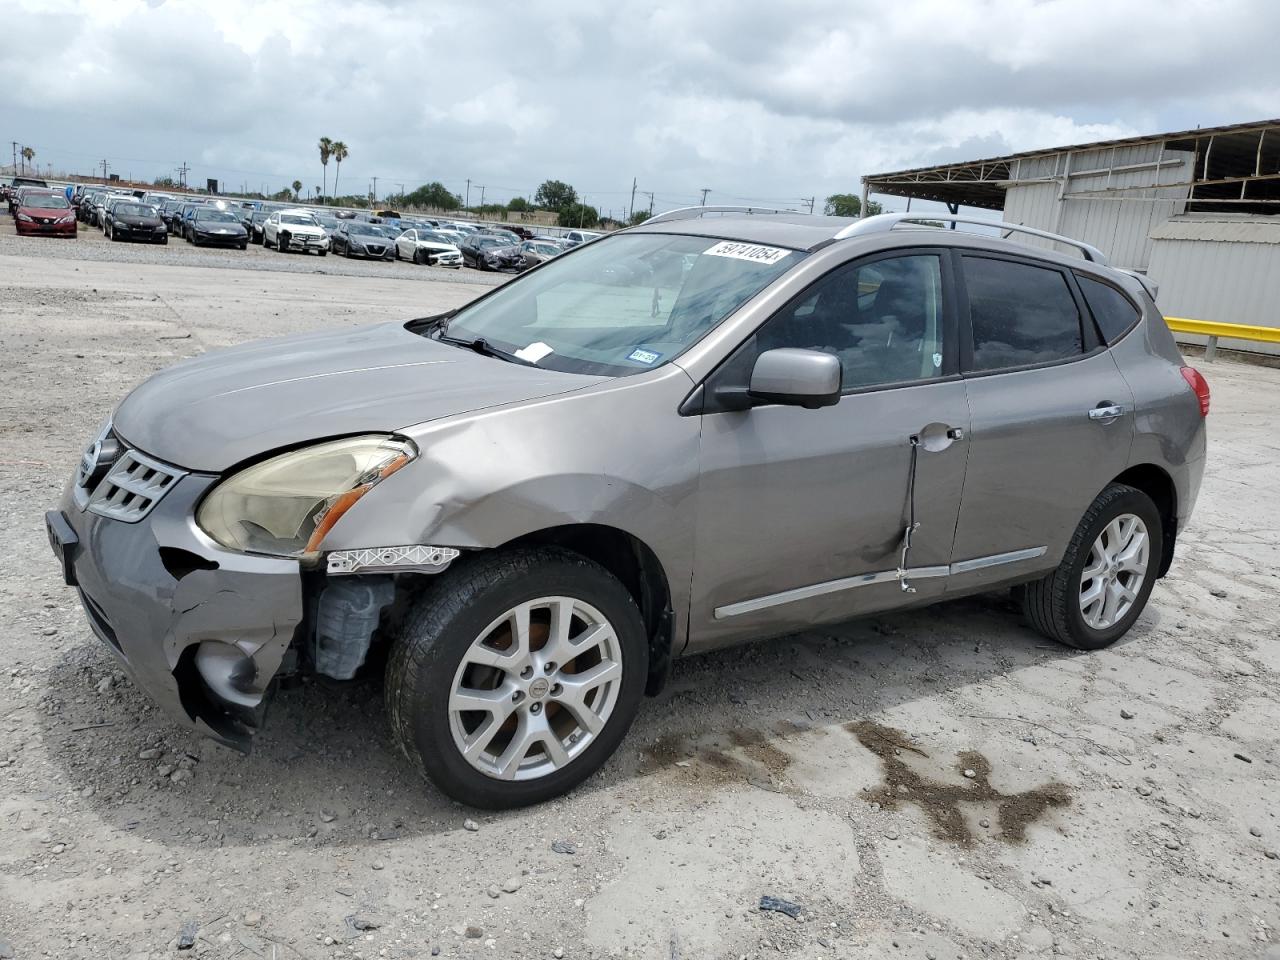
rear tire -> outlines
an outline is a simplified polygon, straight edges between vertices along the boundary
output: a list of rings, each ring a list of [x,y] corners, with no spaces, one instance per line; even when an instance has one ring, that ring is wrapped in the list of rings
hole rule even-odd
[[[1163,531],[1159,511],[1145,492],[1115,482],[1103,490],[1087,510],[1075,532],[1058,567],[1048,575],[1021,588],[1023,612],[1030,624],[1042,634],[1078,650],[1093,650],[1105,648],[1127,633],[1144,609],[1154,585],[1163,555]]]
[[[634,719],[647,677],[648,646],[642,619],[632,597],[617,579],[596,563],[560,548],[535,548],[480,556],[440,575],[409,612],[387,662],[385,697],[392,732],[408,759],[446,794],[463,803],[489,809],[506,809],[540,802],[565,793],[593,774],[618,747]],[[459,709],[455,693],[496,695],[492,711]],[[573,609],[558,653],[573,650],[557,664],[557,650],[552,647],[557,610]],[[534,611],[525,618],[527,644],[514,644],[510,618],[527,603]],[[615,677],[586,685],[573,697],[574,679],[605,667],[618,671]],[[472,760],[462,755],[461,740],[477,741]],[[496,771],[505,764],[512,778],[503,780]],[[492,662],[510,656],[510,666]],[[590,722],[585,725],[576,719],[585,714]]]

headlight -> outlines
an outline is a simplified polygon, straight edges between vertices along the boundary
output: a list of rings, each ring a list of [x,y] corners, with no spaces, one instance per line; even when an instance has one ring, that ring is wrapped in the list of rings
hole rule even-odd
[[[317,552],[325,536],[344,513],[377,484],[413,460],[418,451],[410,441],[383,435],[369,435],[324,443],[277,456],[239,472],[216,486],[199,507],[196,518],[198,525],[215,541],[229,549],[283,556],[295,556]]]
[[[16,219],[21,221],[28,222],[34,222],[32,217],[28,215],[21,213],[16,214]]]

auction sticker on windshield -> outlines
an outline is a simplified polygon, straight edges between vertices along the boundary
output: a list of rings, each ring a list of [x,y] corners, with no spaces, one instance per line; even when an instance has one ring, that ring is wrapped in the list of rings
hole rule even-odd
[[[775,264],[792,252],[785,249],[747,243],[728,241],[719,243],[705,251],[706,255],[734,258],[770,265]]]

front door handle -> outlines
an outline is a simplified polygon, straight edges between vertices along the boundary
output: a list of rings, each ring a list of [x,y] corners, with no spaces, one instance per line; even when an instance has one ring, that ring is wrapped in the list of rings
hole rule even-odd
[[[1124,414],[1124,408],[1120,405],[1104,403],[1090,410],[1088,415],[1091,420],[1109,422],[1115,420]]]

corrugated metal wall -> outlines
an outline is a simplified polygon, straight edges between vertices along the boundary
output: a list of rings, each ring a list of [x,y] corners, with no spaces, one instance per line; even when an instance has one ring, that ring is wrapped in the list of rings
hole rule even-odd
[[[1239,243],[1193,240],[1160,240],[1154,240],[1148,273],[1159,284],[1158,305],[1166,316],[1267,326],[1280,326],[1280,245],[1268,243]],[[1280,345],[1241,341],[1223,341],[1223,346],[1280,355]],[[1180,341],[1203,343],[1205,338],[1179,334]]]
[[[1057,154],[1017,162],[1013,183],[1006,192],[1004,216],[1006,220],[1059,233],[1094,244],[1105,252],[1111,263],[1122,268],[1146,270],[1151,252],[1150,229],[1184,210],[1187,186],[1157,187],[1191,179],[1194,154],[1164,150],[1159,143]],[[1069,171],[1066,158],[1070,157],[1070,173],[1063,201],[1058,201],[1059,181]],[[1113,169],[1135,164],[1153,164],[1159,160],[1169,165],[1125,171]],[[1072,196],[1107,189],[1109,197],[1127,200]],[[1018,238],[1032,245],[1046,245],[1046,241]],[[1078,174],[1097,170],[1086,177]]]

